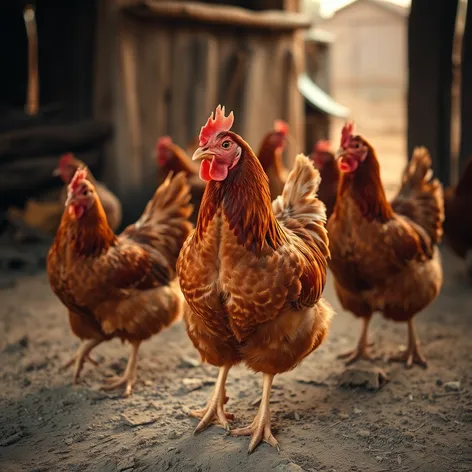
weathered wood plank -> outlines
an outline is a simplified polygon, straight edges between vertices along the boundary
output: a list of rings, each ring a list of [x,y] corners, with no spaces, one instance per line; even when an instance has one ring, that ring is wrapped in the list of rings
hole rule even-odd
[[[89,147],[100,146],[112,135],[112,129],[110,125],[105,123],[100,123],[92,120],[86,122],[71,124],[43,125],[32,128],[26,128],[8,132],[0,133],[0,163],[6,162],[23,158],[25,156],[36,156],[51,153],[58,153],[83,149]]]
[[[192,104],[189,99],[190,94],[195,92],[192,90],[193,74],[191,67],[192,44],[194,36],[187,31],[173,31],[171,43],[171,88],[169,112],[169,118],[170,128],[169,133],[173,140],[179,145],[184,146],[188,140],[189,133],[188,129],[191,124],[191,116],[195,111],[188,106]]]
[[[140,17],[173,19],[190,20],[203,23],[225,25],[230,25],[234,27],[254,28],[278,31],[291,31],[301,28],[307,28],[311,26],[311,20],[308,15],[290,11],[253,11],[238,7],[226,5],[211,5],[195,2],[183,2],[140,0],[132,0],[124,2],[122,8],[125,13]]]
[[[137,66],[139,73],[137,77],[137,85],[139,105],[142,141],[143,163],[143,184],[151,189],[155,187],[157,167],[153,156],[153,152],[157,138],[167,133],[168,127],[167,119],[168,111],[168,102],[167,98],[171,81],[170,66],[170,30],[161,26],[145,23],[139,28],[137,49],[138,53]]]

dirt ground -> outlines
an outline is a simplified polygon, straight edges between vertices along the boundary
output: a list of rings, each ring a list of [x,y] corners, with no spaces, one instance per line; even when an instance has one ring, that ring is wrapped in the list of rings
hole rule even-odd
[[[431,366],[426,370],[416,367],[409,371],[399,364],[389,364],[383,359],[406,343],[406,327],[387,322],[378,315],[372,330],[378,355],[375,366],[384,370],[390,379],[381,389],[370,391],[363,387],[341,387],[347,369],[335,356],[355,344],[360,326],[354,318],[340,309],[330,277],[324,294],[337,311],[328,340],[296,370],[276,378],[272,398],[272,412],[274,431],[282,447],[280,453],[266,445],[260,446],[251,456],[247,456],[248,438],[227,437],[214,426],[196,436],[192,434],[197,421],[187,416],[187,408],[202,407],[210,394],[216,373],[214,368],[201,365],[181,323],[144,344],[141,352],[138,381],[133,396],[125,399],[98,390],[103,378],[124,370],[129,348],[115,341],[100,346],[94,356],[101,362],[98,368],[86,364],[82,386],[71,386],[71,371],[60,371],[60,364],[71,356],[78,345],[69,328],[65,310],[51,292],[44,274],[22,278],[14,288],[0,290],[0,471],[9,471],[238,471],[385,471],[451,472],[472,470],[472,380],[471,376],[472,342],[469,329],[472,304],[472,291],[462,264],[443,247],[445,282],[441,295],[417,320],[418,331]],[[230,373],[228,385],[229,407],[236,415],[235,425],[245,424],[255,415],[261,388],[261,376],[236,367]],[[371,373],[372,364],[366,363],[355,368],[355,376],[364,369]]]

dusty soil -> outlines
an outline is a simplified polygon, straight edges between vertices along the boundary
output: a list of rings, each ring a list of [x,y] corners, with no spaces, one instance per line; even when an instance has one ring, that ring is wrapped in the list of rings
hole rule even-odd
[[[1,388],[0,411],[0,471],[162,471],[327,471],[400,471],[447,472],[472,470],[472,379],[470,373],[472,346],[469,329],[472,304],[472,291],[462,264],[443,248],[446,283],[438,300],[417,318],[418,331],[431,366],[426,370],[416,367],[409,371],[399,364],[388,364],[384,358],[406,342],[406,328],[377,318],[373,327],[378,357],[374,365],[384,370],[390,381],[377,391],[339,386],[346,368],[335,356],[353,345],[359,330],[358,322],[350,315],[341,311],[329,279],[325,294],[338,312],[327,341],[296,370],[276,378],[272,397],[273,425],[283,450],[279,453],[267,445],[260,446],[251,456],[247,457],[248,438],[229,438],[214,426],[195,437],[192,433],[197,421],[186,416],[186,408],[202,407],[211,391],[216,369],[191,361],[198,358],[186,335],[183,324],[179,324],[146,343],[142,348],[138,382],[132,397],[125,399],[98,391],[102,379],[124,369],[129,348],[115,341],[100,346],[94,355],[101,362],[98,368],[86,364],[81,387],[71,386],[71,371],[60,371],[60,364],[73,354],[78,342],[70,332],[65,310],[51,293],[45,275],[22,278],[14,288],[0,290],[0,368]],[[235,424],[242,425],[252,419],[260,393],[261,376],[236,367],[230,374],[228,385],[229,407],[237,415]],[[461,381],[457,391],[450,391],[444,384],[451,381]],[[372,369],[372,364],[359,364],[360,369]]]

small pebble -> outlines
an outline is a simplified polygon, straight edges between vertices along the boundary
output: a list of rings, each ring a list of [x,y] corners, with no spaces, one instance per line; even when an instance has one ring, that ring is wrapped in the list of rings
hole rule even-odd
[[[460,391],[461,387],[461,382],[459,381],[452,381],[444,383],[444,387],[446,391],[451,392],[456,392]]]
[[[371,433],[369,432],[371,431],[365,430],[359,430],[357,433],[358,436],[365,438],[369,437]]]

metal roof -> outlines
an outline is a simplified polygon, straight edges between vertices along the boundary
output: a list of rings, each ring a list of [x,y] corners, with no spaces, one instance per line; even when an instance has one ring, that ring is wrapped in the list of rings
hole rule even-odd
[[[388,11],[403,17],[407,17],[409,13],[409,8],[395,3],[390,2],[387,0],[354,0],[339,8],[334,12],[332,17],[325,19],[326,22],[335,17],[339,12],[347,10],[354,6],[358,3],[364,2],[373,4]]]
[[[308,102],[311,105],[317,109],[331,116],[339,118],[347,118],[350,114],[350,110],[337,102],[331,97],[316,85],[306,73],[303,73],[298,76],[297,85],[299,91]]]

